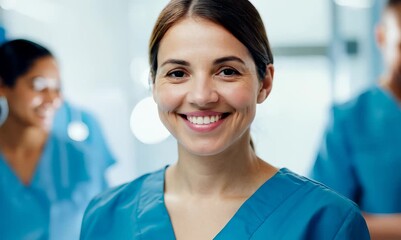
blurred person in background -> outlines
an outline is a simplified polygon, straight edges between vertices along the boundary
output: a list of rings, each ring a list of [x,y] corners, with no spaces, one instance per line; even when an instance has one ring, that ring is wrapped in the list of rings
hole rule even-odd
[[[178,142],[178,159],[176,163],[149,174],[99,195],[89,205],[84,218],[81,240],[102,239],[192,239],[256,239],[320,240],[324,239],[359,240],[370,239],[366,224],[358,208],[354,203],[323,186],[298,175],[285,168],[278,169],[258,157],[252,145],[250,127],[255,117],[257,106],[265,101],[271,91],[274,71],[272,54],[263,23],[258,12],[249,0],[171,0],[160,14],[152,33],[149,49],[149,58],[154,99],[158,107],[160,119]]]
[[[371,234],[372,239],[401,239],[401,176],[400,172],[401,166],[401,0],[389,0],[386,5],[380,22],[376,29],[377,41],[381,51],[386,68],[378,84],[370,87],[348,102],[334,105],[331,112],[331,118],[327,127],[321,147],[311,173],[312,178],[323,183],[357,203],[363,212]]]
[[[60,74],[58,64],[53,55],[49,50],[42,46],[29,40],[18,39],[5,42],[0,47],[0,106],[1,110],[0,145],[0,239],[79,239],[80,227],[84,210],[92,197],[106,188],[107,184],[104,176],[106,169],[115,161],[107,156],[103,157],[98,153],[104,150],[93,149],[87,144],[61,137],[51,131],[55,113],[62,104]]]

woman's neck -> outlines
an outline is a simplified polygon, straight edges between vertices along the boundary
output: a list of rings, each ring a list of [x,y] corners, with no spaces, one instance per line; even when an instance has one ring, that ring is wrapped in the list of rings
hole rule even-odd
[[[14,121],[6,121],[3,126],[0,127],[0,151],[16,176],[18,177],[22,184],[28,186],[32,182],[35,171],[40,160],[40,157],[43,151],[48,134],[42,129],[35,127],[24,127],[18,124]]]
[[[240,148],[236,147],[214,156],[196,156],[180,149],[178,163],[167,169],[166,178],[166,192],[170,191],[175,193],[195,195],[210,196],[222,195],[228,197],[241,197],[237,195],[245,195],[245,197],[251,194],[278,170],[257,157],[254,151],[250,146]]]
[[[11,121],[6,121],[0,128],[0,151],[21,151],[28,150],[41,149],[47,140],[48,134],[46,131],[37,127],[31,127],[21,126],[18,124]]]

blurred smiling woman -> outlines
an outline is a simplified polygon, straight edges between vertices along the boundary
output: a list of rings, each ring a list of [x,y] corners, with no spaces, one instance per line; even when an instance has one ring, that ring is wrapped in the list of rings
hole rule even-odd
[[[81,239],[253,239],[331,239],[369,239],[366,225],[356,205],[319,184],[297,175],[286,169],[277,169],[257,156],[251,143],[250,128],[256,114],[257,104],[263,103],[271,91],[274,71],[272,54],[262,21],[257,11],[248,0],[172,0],[161,12],[152,33],[149,50],[154,99],[158,107],[160,119],[178,142],[178,161],[174,164],[140,178],[97,197],[89,206],[84,219]]]
[[[61,140],[50,133],[55,113],[62,103],[60,88],[60,74],[57,62],[49,50],[31,41],[19,39],[6,42],[0,46],[0,84],[1,118],[4,120],[0,127],[0,239],[66,239],[71,240],[79,238],[80,226],[84,210],[92,197],[106,186],[103,175],[108,163],[102,163],[100,159],[93,160],[90,153],[85,149],[72,141]]]

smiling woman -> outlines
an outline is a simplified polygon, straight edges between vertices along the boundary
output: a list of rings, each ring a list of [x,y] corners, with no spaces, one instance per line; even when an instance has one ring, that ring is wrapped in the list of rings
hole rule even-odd
[[[284,168],[278,169],[258,157],[251,144],[250,127],[255,117],[257,106],[266,100],[271,90],[274,72],[273,59],[263,23],[257,11],[248,0],[171,0],[161,13],[152,34],[149,47],[153,95],[158,108],[159,118],[178,142],[178,159],[176,163],[107,192],[94,199],[88,207],[84,220],[81,239],[279,239],[369,239],[366,224],[356,205],[321,185],[298,175]]]

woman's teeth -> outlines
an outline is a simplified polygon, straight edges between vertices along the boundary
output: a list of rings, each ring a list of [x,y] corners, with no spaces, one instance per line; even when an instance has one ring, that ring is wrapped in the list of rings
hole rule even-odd
[[[203,125],[212,123],[216,122],[221,119],[221,116],[219,115],[215,115],[217,116],[187,116],[188,121],[189,121],[194,124]]]
[[[39,116],[42,117],[49,117],[53,115],[54,111],[51,109],[39,109],[36,111]]]

